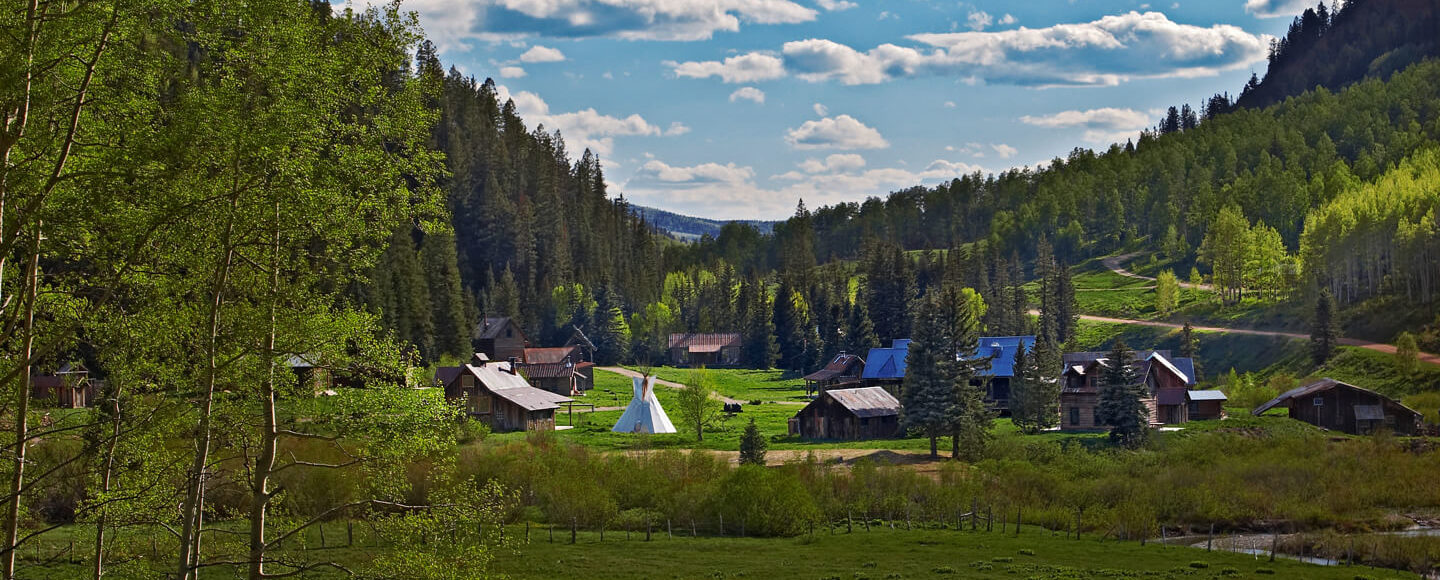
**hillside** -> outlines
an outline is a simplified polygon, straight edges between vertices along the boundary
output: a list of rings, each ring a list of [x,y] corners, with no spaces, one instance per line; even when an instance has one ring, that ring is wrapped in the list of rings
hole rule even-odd
[[[632,205],[632,212],[656,229],[665,232],[678,239],[686,241],[693,241],[707,235],[713,237],[719,236],[722,228],[728,221],[706,219],[676,213],[653,207]],[[775,222],[754,220],[736,220],[736,222],[753,226],[762,234],[770,233]]]
[[[1246,88],[1237,101],[1237,107],[1263,108],[1301,94],[1318,86],[1334,91],[1367,78],[1383,78],[1425,58],[1440,55],[1440,5],[1430,0],[1350,0],[1336,13],[1330,14],[1323,4],[1296,17],[1285,37],[1272,46],[1268,69],[1261,83]]]

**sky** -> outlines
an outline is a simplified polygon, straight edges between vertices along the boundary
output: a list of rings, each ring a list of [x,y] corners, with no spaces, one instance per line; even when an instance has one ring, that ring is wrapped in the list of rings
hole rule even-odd
[[[965,174],[1043,165],[1077,147],[1103,149],[1155,125],[1167,106],[1200,102],[1215,92],[1237,93],[1253,71],[1263,75],[1267,46],[1309,2],[1297,0],[1034,0],[1028,1],[822,0],[407,0],[401,7],[417,12],[442,61],[477,79],[493,78],[532,128],[559,129],[574,157],[587,147],[601,158],[612,195],[623,194],[630,202],[711,219],[784,219],[802,198],[809,208],[878,196],[919,184],[932,185]]]

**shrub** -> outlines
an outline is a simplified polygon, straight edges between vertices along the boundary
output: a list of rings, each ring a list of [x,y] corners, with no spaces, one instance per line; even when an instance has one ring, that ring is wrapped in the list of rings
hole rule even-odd
[[[1240,574],[1240,570],[1236,568],[1230,567],[1220,569],[1218,573],[1221,576],[1236,576]]]
[[[1204,569],[1209,568],[1209,564],[1207,562],[1199,561],[1193,561],[1188,564],[1190,568],[1199,569]]]
[[[932,572],[936,574],[940,574],[947,575],[956,573],[955,569],[947,566],[932,568]]]
[[[1019,552],[1020,555],[1030,556],[1034,556],[1035,552],[1031,549],[1020,549]]]
[[[1268,568],[1259,568],[1254,571],[1258,575],[1275,575],[1275,570]]]
[[[1001,563],[1008,563],[1013,562],[1013,557],[992,557],[992,562]]]

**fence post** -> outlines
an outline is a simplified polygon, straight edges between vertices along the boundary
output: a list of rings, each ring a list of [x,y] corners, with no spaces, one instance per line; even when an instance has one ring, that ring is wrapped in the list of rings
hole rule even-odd
[[[987,506],[987,533],[993,531],[993,506]]]
[[[647,517],[646,526],[647,524],[646,533],[646,537],[645,541],[647,542],[651,541],[652,521]]]
[[[906,530],[911,532],[911,510],[907,505],[906,518]]]
[[[697,528],[695,520],[692,517],[691,522],[692,534],[692,538],[696,538],[697,536]]]
[[[530,521],[527,519],[525,523],[525,543],[528,544],[530,543]]]
[[[1020,534],[1021,521],[1022,515],[1021,508],[1017,507],[1017,517],[1015,527],[1015,535],[1018,537]]]
[[[1214,522],[1210,526],[1209,532],[1207,537],[1206,550],[1208,552],[1210,552],[1212,547],[1214,532]]]
[[[1081,508],[1077,508],[1077,522],[1076,526],[1075,539],[1078,540],[1080,539],[1082,530],[1083,529],[1082,525],[1083,507]]]
[[[971,531],[977,531],[978,502],[978,498],[972,496],[971,525]]]
[[[347,541],[346,546],[350,548],[353,544],[353,520],[347,519],[346,521]]]
[[[719,514],[719,534],[722,538],[724,535],[724,525],[723,514]]]
[[[748,518],[742,518],[740,529],[740,537],[745,537],[745,533],[746,525]]]
[[[572,517],[572,521],[570,541],[572,545],[576,543],[577,531],[577,527],[576,518]]]
[[[326,547],[326,539],[324,531],[324,521],[318,522],[320,541],[322,549]]]
[[[671,520],[667,518],[667,539],[673,539],[673,531],[671,525]]]
[[[847,534],[853,533],[853,519],[851,511],[847,509]]]
[[[554,524],[552,523],[547,526],[548,530],[548,539],[549,543],[554,544],[553,536]]]
[[[1278,531],[1272,529],[1272,545],[1269,560],[1270,562],[1274,562],[1277,548],[1278,548]]]

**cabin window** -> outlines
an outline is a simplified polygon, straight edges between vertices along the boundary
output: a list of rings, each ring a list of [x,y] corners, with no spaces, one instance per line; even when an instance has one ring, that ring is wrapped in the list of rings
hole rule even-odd
[[[1318,407],[1324,405],[1324,401],[1323,397],[1318,397],[1318,396],[1312,399],[1312,405]]]
[[[475,397],[473,407],[473,412],[479,414],[489,414],[492,410],[492,404],[491,397],[487,395],[481,395],[477,394]]]
[[[1078,425],[1080,422],[1080,409],[1077,407],[1071,407],[1069,411],[1070,419],[1070,425]]]
[[[507,327],[506,332],[506,338],[512,338],[513,336],[513,329]]]

